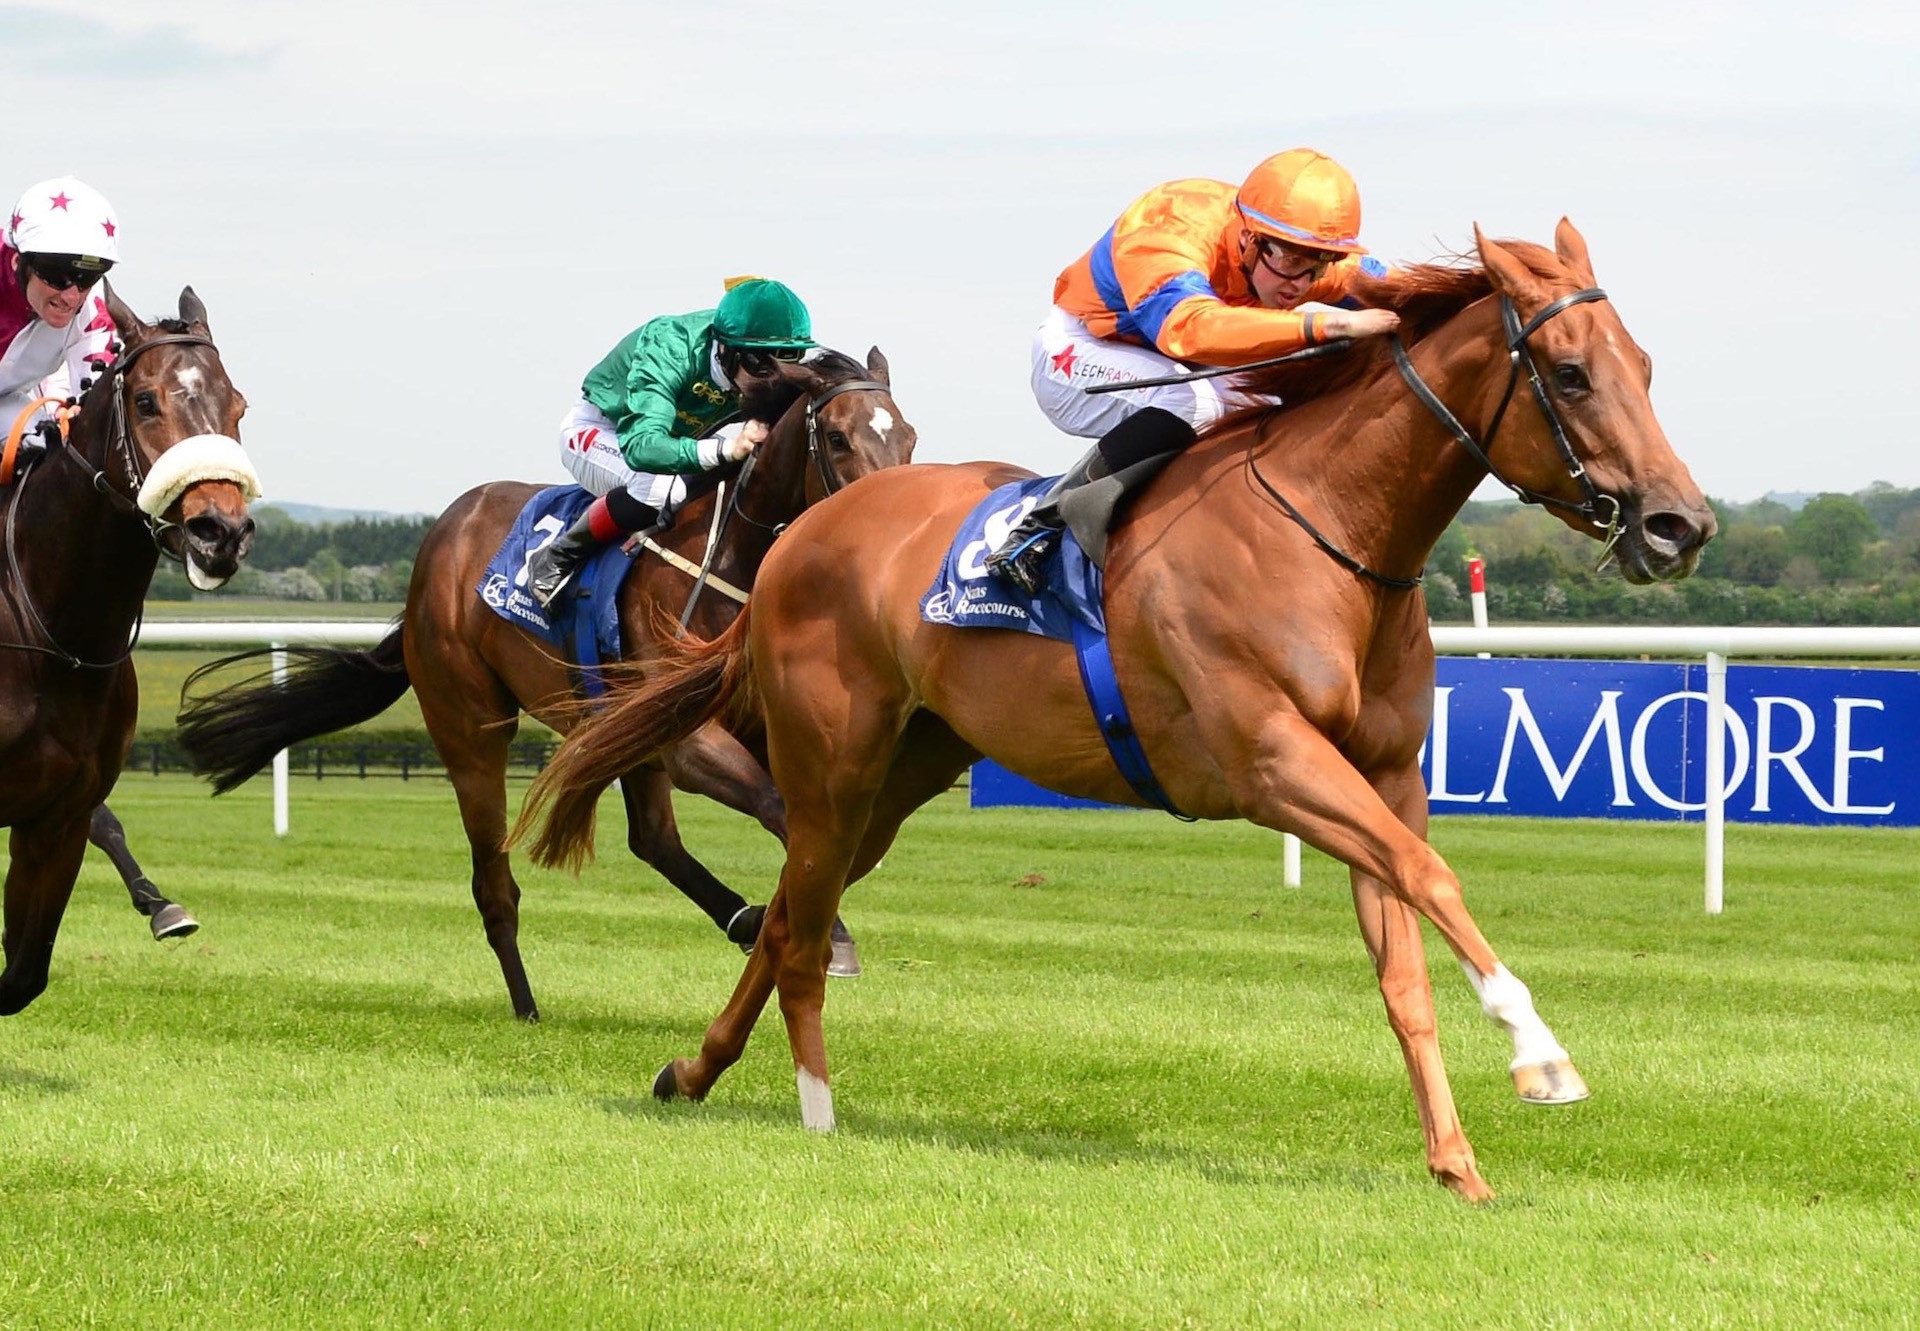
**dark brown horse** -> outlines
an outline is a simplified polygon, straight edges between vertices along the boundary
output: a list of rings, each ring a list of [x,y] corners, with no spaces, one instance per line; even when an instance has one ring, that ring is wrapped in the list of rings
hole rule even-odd
[[[1258,388],[1296,404],[1231,420],[1169,465],[1114,533],[1105,574],[1111,652],[1147,757],[1174,803],[1202,819],[1241,818],[1296,835],[1350,866],[1357,914],[1407,1064],[1434,1175],[1470,1200],[1491,1196],[1455,1112],[1439,1049],[1418,920],[1430,919],[1462,963],[1487,1015],[1513,1036],[1513,1083],[1525,1101],[1563,1104],[1587,1093],[1568,1056],[1468,914],[1457,878],[1425,839],[1428,810],[1417,759],[1428,725],[1435,669],[1423,597],[1410,580],[1489,467],[1590,534],[1608,536],[1630,581],[1685,576],[1715,528],[1711,510],[1663,435],[1648,398],[1650,364],[1594,284],[1583,240],[1563,221],[1555,248],[1479,241],[1480,267],[1408,269],[1361,293],[1367,303],[1399,310],[1411,355],[1403,371],[1382,339],[1337,358],[1275,369]],[[962,516],[1014,469],[979,463],[884,474],[804,516],[762,569],[750,612],[715,644],[693,645],[571,736],[529,796],[522,829],[552,800],[537,857],[569,863],[589,849],[594,797],[610,778],[713,715],[749,709],[765,715],[772,772],[789,805],[789,852],[758,949],[696,1058],[667,1065],[655,1094],[700,1099],[740,1054],[752,1024],[777,986],[807,1127],[833,1126],[821,1017],[827,930],[844,888],[874,867],[905,818],[983,754],[1055,790],[1115,802],[1141,804],[1110,758],[1067,645],[1029,635],[926,624],[918,608]]]
[[[235,574],[251,543],[254,525],[246,506],[255,484],[236,437],[246,402],[230,383],[207,329],[204,307],[188,288],[179,299],[179,319],[148,326],[110,294],[109,309],[125,348],[85,395],[69,441],[32,458],[4,497],[4,570],[0,572],[0,820],[12,828],[5,894],[4,973],[0,973],[0,1014],[17,1013],[44,990],[54,943],[98,809],[120,774],[135,729],[137,691],[129,644],[160,552],[182,561],[196,587],[216,587]]]
[[[299,649],[287,679],[195,697],[181,712],[180,737],[199,770],[225,792],[259,770],[286,745],[368,719],[415,687],[427,726],[453,783],[471,850],[473,895],[518,1016],[531,1021],[539,1016],[517,945],[519,892],[505,848],[507,751],[523,709],[559,728],[572,724],[562,706],[572,695],[569,669],[543,643],[487,608],[475,590],[509,527],[539,485],[501,481],[458,498],[430,530],[417,556],[403,623],[372,650]],[[758,567],[782,529],[809,505],[871,472],[910,461],[916,435],[890,396],[886,359],[874,348],[865,364],[825,351],[796,364],[772,363],[778,381],[760,386],[769,398],[754,409],[776,423],[741,483],[689,627],[704,636],[719,633],[740,611],[722,589],[752,587]],[[740,739],[713,725],[687,736],[656,760],[621,775],[630,849],[699,905],[736,943],[753,943],[763,909],[749,906],[684,848],[674,819],[671,787],[705,795],[754,817],[784,841],[785,809],[763,766],[757,732]],[[621,628],[630,659],[645,665],[672,636],[695,583],[684,569],[703,562],[717,497],[710,493],[684,507],[670,529],[654,538],[679,564],[643,553],[621,596]],[[208,666],[211,671],[264,655],[251,651]]]

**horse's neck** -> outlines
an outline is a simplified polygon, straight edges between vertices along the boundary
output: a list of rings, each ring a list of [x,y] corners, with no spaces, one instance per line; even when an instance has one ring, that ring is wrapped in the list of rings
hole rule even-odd
[[[771,546],[776,529],[794,521],[807,505],[808,454],[804,405],[784,412],[766,441],[759,446],[756,460],[738,497],[738,514],[749,520],[732,522],[726,535],[726,553],[735,570],[749,575],[756,570]]]
[[[1,538],[7,543],[9,573],[30,600],[47,634],[61,648],[88,661],[110,660],[122,654],[146,594],[157,562],[158,551],[144,529],[91,484],[79,468],[49,452],[34,469],[41,474],[20,481],[32,490],[11,495]],[[20,607],[21,631],[34,642],[33,614]],[[88,467],[97,472],[99,463],[89,460]]]
[[[1415,396],[1399,374],[1391,371],[1341,395],[1304,407],[1296,421],[1283,416],[1273,429],[1274,445],[1261,453],[1262,466],[1328,537],[1370,569],[1390,576],[1417,577],[1443,532],[1487,474]],[[1478,438],[1493,411],[1506,364],[1498,354],[1498,316],[1492,302],[1482,302],[1445,323],[1410,350],[1412,361],[1430,388]]]

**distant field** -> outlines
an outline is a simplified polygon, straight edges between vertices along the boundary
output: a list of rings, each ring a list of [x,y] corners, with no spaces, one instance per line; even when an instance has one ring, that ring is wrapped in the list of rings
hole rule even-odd
[[[524,871],[523,941],[544,1024],[517,1026],[467,892],[467,850],[444,782],[295,783],[292,837],[276,842],[259,782],[217,802],[183,779],[127,776],[113,799],[151,871],[206,922],[192,940],[154,945],[101,858],[89,856],[44,997],[0,1032],[0,1324],[143,1326],[1502,1327],[1912,1326],[1920,1237],[1920,1048],[1916,1048],[1919,833],[1730,827],[1727,915],[1699,913],[1700,829],[1452,818],[1437,829],[1485,929],[1584,1069],[1595,1099],[1567,1110],[1529,1109],[1511,1096],[1505,1040],[1482,1019],[1452,961],[1433,958],[1443,1039],[1459,1107],[1498,1202],[1470,1210],[1427,1181],[1411,1098],[1336,865],[1309,853],[1304,890],[1280,888],[1278,839],[1242,825],[1184,828],[1156,815],[971,810],[947,797],[923,814],[845,907],[869,973],[832,984],[826,1022],[842,1129],[828,1139],[803,1134],[778,1009],[706,1105],[657,1106],[646,1088],[666,1057],[693,1052],[741,963],[690,905],[627,860],[609,802],[598,863],[581,879]],[[757,898],[778,871],[777,845],[742,818],[683,799],[686,843]]]
[[[149,622],[173,620],[254,620],[271,619],[304,620],[352,619],[389,620],[399,615],[405,606],[396,602],[325,602],[218,596],[185,601],[151,601],[145,607]]]

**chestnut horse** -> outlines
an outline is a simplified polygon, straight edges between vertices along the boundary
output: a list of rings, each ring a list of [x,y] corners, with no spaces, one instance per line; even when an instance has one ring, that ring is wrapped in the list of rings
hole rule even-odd
[[[517,942],[520,892],[506,852],[508,749],[523,709],[559,729],[569,726],[570,668],[537,639],[492,611],[475,591],[510,526],[539,485],[503,481],[475,488],[454,502],[427,533],[416,559],[403,620],[381,644],[367,651],[297,648],[288,677],[194,697],[181,711],[179,734],[196,767],[224,793],[257,772],[287,745],[369,719],[414,687],[430,734],[454,787],[471,852],[473,896],[519,1018],[539,1018]],[[910,461],[916,437],[890,394],[888,363],[875,347],[864,365],[836,352],[817,351],[798,363],[771,362],[773,379],[756,383],[747,410],[776,423],[743,476],[688,627],[706,637],[724,630],[740,609],[721,589],[748,588],[777,535],[810,504],[871,472]],[[655,761],[621,775],[631,851],[679,888],[737,943],[751,946],[763,916],[690,854],[679,839],[670,788],[706,795],[755,818],[784,841],[785,809],[764,768],[757,732],[742,741],[714,725],[688,735]],[[694,585],[684,568],[702,563],[717,497],[711,491],[683,506],[672,527],[653,536],[680,564],[641,554],[621,593],[621,628],[629,659],[644,664],[671,638]],[[268,655],[256,650],[209,664],[207,672]],[[842,933],[842,965],[853,958],[852,941]]]
[[[1650,364],[1594,283],[1584,242],[1563,220],[1555,251],[1476,237],[1481,266],[1402,269],[1359,293],[1363,302],[1400,311],[1407,345],[1381,338],[1332,358],[1267,370],[1255,387],[1297,404],[1230,419],[1169,464],[1114,532],[1105,574],[1111,653],[1145,752],[1172,802],[1203,819],[1241,818],[1298,836],[1349,866],[1359,921],[1411,1079],[1432,1173],[1467,1199],[1490,1197],[1455,1111],[1442,1063],[1418,920],[1430,919],[1460,960],[1487,1014],[1513,1037],[1512,1078],[1523,1100],[1561,1104],[1587,1094],[1566,1053],[1468,914],[1457,878],[1425,839],[1428,810],[1417,759],[1429,721],[1435,667],[1423,597],[1413,583],[1437,539],[1489,470],[1578,529],[1605,536],[1629,581],[1686,576],[1715,527],[1705,500],[1663,435],[1648,398]],[[657,1096],[702,1098],[737,1057],[772,989],[779,989],[806,1127],[828,1129],[834,1122],[821,1023],[826,935],[844,886],[872,870],[910,812],[943,790],[981,753],[1057,791],[1119,803],[1142,803],[1110,758],[1068,645],[1034,636],[923,623],[919,608],[963,515],[1017,470],[977,463],[885,474],[807,514],[763,567],[751,610],[717,643],[684,646],[678,660],[574,732],[531,793],[520,831],[551,805],[535,854],[545,862],[575,862],[589,849],[595,795],[612,777],[716,713],[751,708],[765,714],[772,773],[789,803],[789,852],[758,949],[695,1059],[670,1062],[654,1083]]]
[[[182,561],[196,587],[215,588],[235,574],[250,547],[254,525],[247,508],[257,484],[236,437],[246,401],[230,383],[207,329],[204,307],[189,287],[179,297],[179,319],[148,325],[109,292],[108,308],[124,347],[86,393],[68,440],[31,459],[4,495],[5,559],[0,598],[0,822],[12,828],[5,892],[4,973],[0,973],[0,1015],[16,1014],[45,989],[53,946],[97,815],[122,768],[132,741],[138,698],[130,644],[159,554]]]

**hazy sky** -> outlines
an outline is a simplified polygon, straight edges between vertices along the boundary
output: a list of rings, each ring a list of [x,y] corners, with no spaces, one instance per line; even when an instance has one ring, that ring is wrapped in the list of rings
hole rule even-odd
[[[340,3],[143,0],[139,5],[0,5],[0,48],[10,59],[0,195],[68,171],[104,190],[120,212],[125,259],[115,284],[143,314],[167,313],[185,282],[205,298],[229,370],[252,404],[243,432],[271,498],[361,508],[436,511],[469,486],[503,476],[560,481],[554,430],[590,364],[646,317],[711,305],[727,273],[778,275],[809,300],[821,339],[854,353],[881,344],[926,461],[995,456],[1058,471],[1079,449],[1041,418],[1026,386],[1028,344],[1056,277],[1141,189],[1181,174],[1237,179],[1265,154],[1304,142],[1345,161],[1362,184],[1368,243],[1386,258],[1424,259],[1469,241],[1472,225],[1547,242],[1562,212],[1586,232],[1600,280],[1657,366],[1654,400],[1670,436],[1713,495],[1920,484],[1914,309],[1920,302],[1920,19],[1909,5],[1769,3],[1353,5],[965,4]]]

